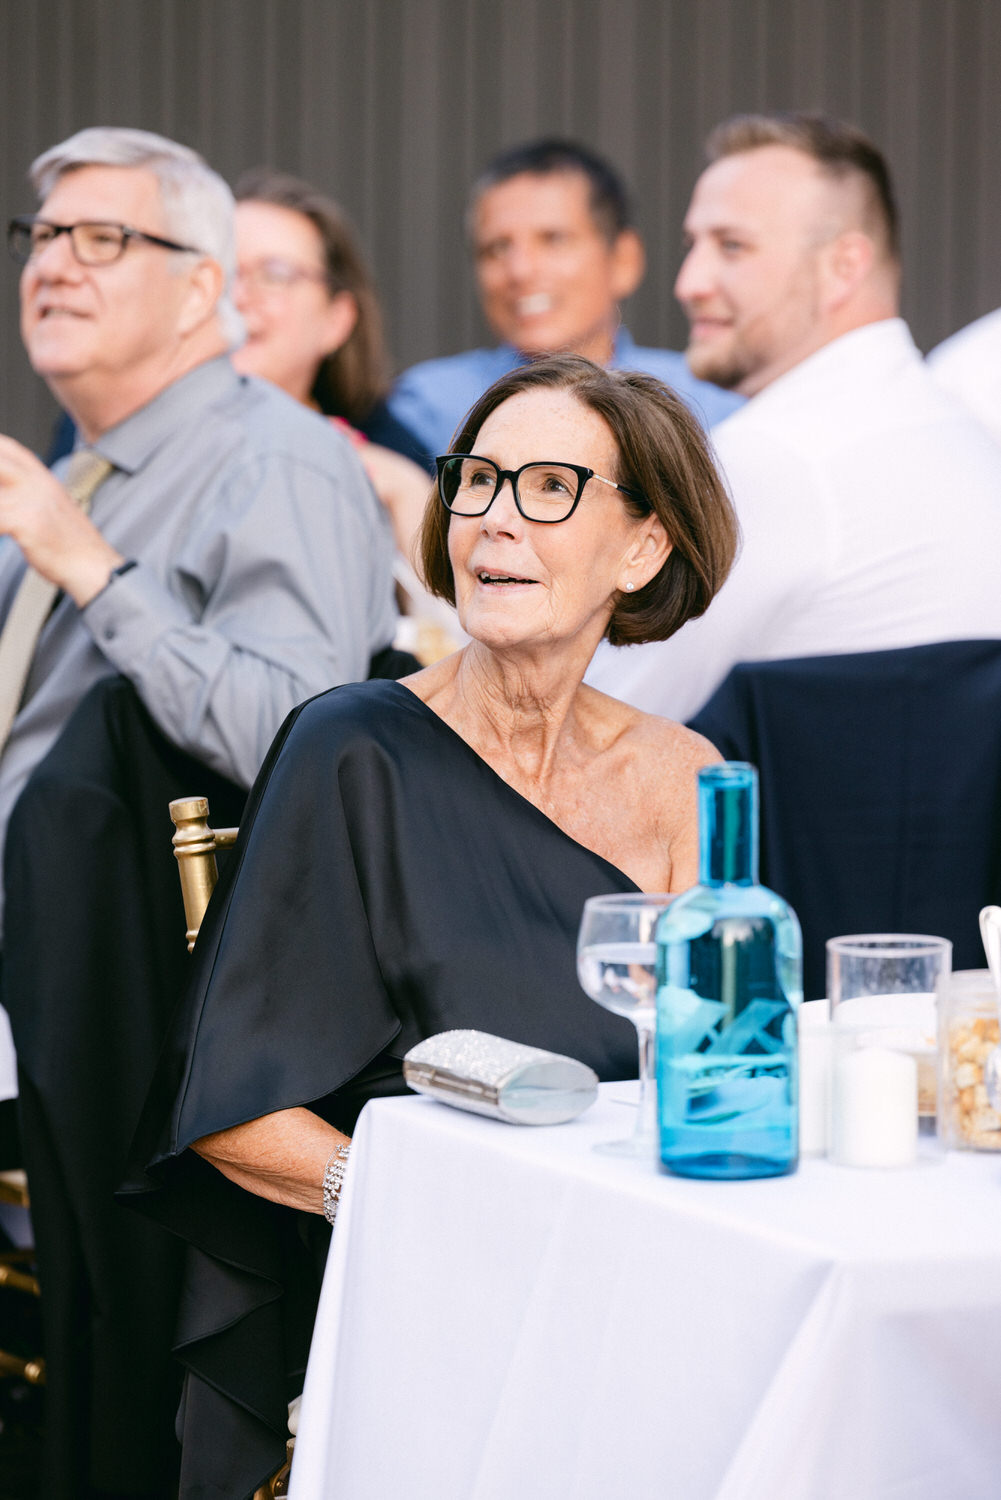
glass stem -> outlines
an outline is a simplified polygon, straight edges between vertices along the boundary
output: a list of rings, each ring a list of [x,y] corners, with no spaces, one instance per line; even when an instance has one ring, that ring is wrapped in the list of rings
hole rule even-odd
[[[638,1107],[634,1135],[636,1139],[653,1141],[657,1135],[656,1088],[654,1074],[655,1030],[649,1027],[637,1027],[639,1056],[639,1090]]]

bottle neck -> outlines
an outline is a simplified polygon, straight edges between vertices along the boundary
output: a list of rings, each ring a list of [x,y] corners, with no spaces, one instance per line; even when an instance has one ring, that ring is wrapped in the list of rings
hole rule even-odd
[[[753,766],[732,762],[706,768],[699,773],[700,881],[704,885],[736,884],[753,885],[758,883],[758,830],[757,777]]]

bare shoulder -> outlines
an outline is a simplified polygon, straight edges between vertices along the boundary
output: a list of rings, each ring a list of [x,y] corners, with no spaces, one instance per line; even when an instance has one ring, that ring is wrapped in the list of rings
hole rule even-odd
[[[460,650],[442,659],[432,665],[399,679],[400,683],[411,691],[426,704],[431,707],[436,708],[436,700],[453,688],[461,654]]]
[[[716,748],[707,739],[673,720],[643,712],[618,700],[592,689],[591,710],[606,727],[610,743],[614,742],[618,750],[663,777],[667,767],[676,768],[681,775],[693,774],[704,766],[719,762],[722,758]]]
[[[633,766],[636,780],[642,786],[649,806],[658,810],[667,827],[673,830],[689,827],[697,804],[697,776],[702,767],[720,762],[721,755],[708,740],[682,725],[660,717],[637,712],[635,720],[623,738],[622,747]]]
[[[667,873],[645,889],[685,890],[698,878],[698,773],[702,767],[719,762],[721,757],[709,741],[674,721],[644,713],[607,697],[588,706],[603,727],[605,752],[600,758],[602,781],[614,789],[615,813],[631,852],[645,849],[655,867],[666,855]]]
[[[704,766],[720,762],[722,758],[715,746],[706,738],[683,725],[668,719],[634,710],[636,721],[630,733],[638,747],[643,745],[662,754],[666,751],[681,764],[697,770]]]

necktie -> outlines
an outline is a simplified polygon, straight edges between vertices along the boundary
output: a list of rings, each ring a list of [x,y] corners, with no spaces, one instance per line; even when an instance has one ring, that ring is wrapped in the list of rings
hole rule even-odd
[[[57,586],[29,567],[16,593],[0,636],[0,755],[5,747],[15,717],[19,708],[39,636],[59,591]],[[70,497],[85,513],[89,512],[92,495],[114,466],[109,461],[90,449],[80,449],[72,455],[64,484]]]

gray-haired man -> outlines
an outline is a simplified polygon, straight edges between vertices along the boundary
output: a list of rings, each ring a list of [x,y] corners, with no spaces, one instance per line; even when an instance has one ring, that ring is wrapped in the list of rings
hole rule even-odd
[[[297,702],[338,682],[366,677],[370,655],[390,642],[394,630],[389,527],[349,446],[332,428],[273,388],[235,375],[226,353],[240,324],[226,294],[234,263],[231,193],[193,151],[144,131],[91,128],[45,153],[32,167],[40,214],[12,221],[11,252],[22,263],[22,334],[32,364],[76,422],[82,440],[113,466],[93,496],[89,518],[69,497],[62,483],[17,442],[0,437],[0,531],[17,544],[0,548],[0,621],[7,615],[28,564],[60,591],[40,634],[23,696],[0,759],[0,843],[20,789],[92,682],[115,671],[131,679],[157,724],[173,742],[239,783],[250,784],[281,721]]]

